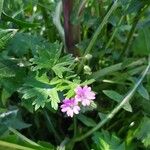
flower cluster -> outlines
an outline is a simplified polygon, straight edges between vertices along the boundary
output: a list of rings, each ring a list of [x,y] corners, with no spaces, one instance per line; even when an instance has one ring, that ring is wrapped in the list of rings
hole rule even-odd
[[[91,87],[85,86],[84,87],[78,86],[75,90],[75,97],[70,99],[65,99],[63,100],[63,104],[61,106],[61,111],[67,114],[67,116],[73,117],[74,114],[79,114],[81,104],[83,106],[89,106],[91,103],[95,98],[95,94],[91,89]]]

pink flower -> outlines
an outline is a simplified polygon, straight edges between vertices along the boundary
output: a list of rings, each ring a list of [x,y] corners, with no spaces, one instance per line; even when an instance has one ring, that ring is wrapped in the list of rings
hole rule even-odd
[[[62,112],[66,112],[67,116],[73,117],[74,114],[79,114],[80,108],[78,105],[78,102],[74,100],[76,99],[72,98],[70,99],[65,99],[63,100],[63,104],[61,106],[61,110]]]
[[[75,89],[76,97],[75,95],[75,100],[78,102],[82,102],[80,103],[84,106],[89,106],[93,99],[94,101],[95,98],[95,94],[92,90],[91,92],[91,87],[85,86],[83,88],[79,86]]]

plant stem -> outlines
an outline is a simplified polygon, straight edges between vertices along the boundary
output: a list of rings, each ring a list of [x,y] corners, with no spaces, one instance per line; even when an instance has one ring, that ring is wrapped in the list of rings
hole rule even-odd
[[[123,49],[122,53],[125,53],[126,55],[127,56],[129,52],[129,49],[130,47],[134,36],[133,36],[135,32],[136,27],[139,21],[141,16],[142,8],[138,11],[138,12],[136,16],[135,17],[134,22],[128,36],[127,40]]]
[[[113,33],[106,46],[105,50],[107,50],[111,43],[115,35],[119,28],[119,27],[121,24],[125,16],[122,16],[119,21],[116,27],[115,28],[114,32]],[[128,4],[125,9],[127,10],[129,6],[129,4]],[[131,3],[131,0],[130,1]]]
[[[14,149],[18,150],[16,149],[21,150],[35,150],[35,149],[23,146],[16,144],[4,141],[1,141],[0,139],[0,147],[2,148],[6,148],[4,149],[9,148]]]
[[[28,143],[35,146],[39,146],[40,148],[40,145],[39,145],[33,141],[29,139],[16,130],[10,127],[9,126],[9,131],[10,131],[19,137],[19,138]]]
[[[85,145],[86,150],[91,150],[86,140],[83,140],[83,144]]]
[[[100,16],[100,9],[99,5],[100,5],[99,1],[94,1],[95,12],[97,16]]]
[[[75,143],[76,142],[80,141],[86,138],[92,134],[94,132],[100,128],[104,125],[111,119],[115,116],[116,112],[117,114],[119,110],[128,102],[129,102],[129,101],[132,97],[134,93],[137,89],[138,87],[141,83],[146,75],[150,68],[150,61],[149,59],[148,65],[143,73],[141,77],[138,81],[134,86],[132,90],[130,91],[129,92],[127,96],[115,107],[109,115],[107,115],[107,117],[96,125],[96,126],[86,133],[82,135],[81,136],[74,139]]]
[[[61,142],[62,141],[59,135],[55,129],[50,119],[50,117],[49,117],[47,112],[46,111],[45,109],[44,114],[49,125],[52,131],[53,132],[56,139],[56,141]]]
[[[84,53],[84,56],[89,53],[91,53],[89,52],[93,49],[92,48],[96,41],[104,26],[107,22],[108,19],[112,13],[117,7],[118,3],[118,0],[116,0],[111,7],[105,16],[103,20],[95,32],[87,48]],[[78,70],[78,72],[79,74],[85,61],[84,58],[80,63]]]
[[[77,118],[75,116],[73,122],[74,120],[73,124],[74,122],[74,137],[76,137],[77,131]]]
[[[75,0],[62,0],[63,7],[64,21],[64,27],[65,39],[65,43],[68,54],[69,53],[73,54],[74,56],[78,56],[80,55],[79,52],[75,46],[79,41],[80,37],[80,26],[81,25],[77,24],[78,25],[72,24],[71,19],[71,14],[73,9],[73,5]]]
[[[116,27],[115,28],[115,29],[111,37],[107,43],[105,50],[107,50],[111,43],[113,39],[116,34],[116,33],[118,30],[118,28],[121,24],[124,18],[124,16],[122,16],[119,21]]]

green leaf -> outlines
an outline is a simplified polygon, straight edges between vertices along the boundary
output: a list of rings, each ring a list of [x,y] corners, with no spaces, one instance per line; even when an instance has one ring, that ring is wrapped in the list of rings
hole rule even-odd
[[[122,66],[122,63],[118,63],[118,64],[113,65],[102,69],[95,72],[90,76],[90,78],[94,78],[95,80],[106,75],[108,75],[116,71],[121,70]]]
[[[26,82],[23,87],[19,89],[19,92],[23,94],[22,98],[25,99],[33,100],[32,106],[33,105],[35,106],[35,110],[39,109],[40,107],[44,108],[46,104],[46,103],[50,102],[51,103],[51,107],[55,109],[56,111],[58,108],[58,104],[60,101],[58,96],[57,89],[50,85],[49,80],[48,82],[47,76],[46,78],[43,74],[43,76],[34,78],[30,78],[26,80]]]
[[[135,54],[135,55],[139,55],[144,56],[150,54],[150,41],[149,43],[150,35],[150,29],[148,28],[144,28],[140,30],[138,34],[138,36],[134,42],[133,45],[133,47],[132,47]]]
[[[50,101],[48,98],[47,92],[51,89],[46,89],[38,88],[34,87],[36,88],[31,89],[25,92],[27,93],[24,93],[28,95],[28,99],[30,95],[30,98],[35,97],[36,97],[32,104],[35,105],[35,110],[39,109],[40,107],[44,108],[46,103]],[[22,97],[25,98],[25,95]]]
[[[146,88],[141,84],[138,88],[137,90],[139,94],[143,97],[148,100],[150,100],[149,94]]]
[[[102,130],[101,132],[95,132],[93,137],[92,138],[94,142],[94,149],[97,150],[125,150],[125,143],[119,138],[114,134],[111,134],[107,131]]]
[[[72,55],[67,55],[65,56],[60,58],[56,63],[57,64],[53,66],[52,69],[58,77],[62,78],[63,77],[63,73],[66,72],[71,72],[71,70],[72,70],[70,66],[74,63],[74,59],[73,59]]]
[[[104,120],[107,116],[107,114],[101,113],[99,111],[98,115],[101,120]]]
[[[54,150],[54,146],[53,145],[49,143],[45,143],[45,144],[42,142],[34,143],[36,142],[32,141],[20,133],[16,130],[12,128],[10,128],[10,132],[13,132],[10,134],[8,134],[2,137],[1,136],[0,145],[0,150],[5,150],[3,149],[12,150]]]
[[[146,117],[144,117],[141,121],[141,122],[137,130],[137,131],[136,135],[137,139],[141,140],[141,141],[144,145],[146,147],[150,146],[150,118]]]
[[[21,88],[20,90],[21,94],[22,92],[23,94],[22,98],[25,99],[29,99],[33,98],[33,103],[31,104],[35,105],[35,110],[39,109],[40,107],[44,108],[46,103],[50,101],[50,99],[48,97],[48,93],[51,88],[49,88],[45,87],[47,88],[40,87],[42,88],[36,87],[23,87],[25,88]]]
[[[124,99],[124,96],[121,95],[115,91],[111,90],[103,90],[103,93],[113,100],[119,103]],[[129,102],[125,104],[123,108],[127,111],[132,112],[132,108],[130,104],[129,103]]]
[[[60,58],[61,51],[61,47],[62,47],[58,42],[54,42],[56,43],[50,44],[48,49],[43,49],[38,51],[38,55],[37,55],[33,58],[29,60],[32,62],[33,66],[33,70],[46,69],[50,70],[49,69],[53,70],[56,75],[60,78],[64,77],[63,76],[63,73],[66,72],[71,72],[72,69],[71,66],[74,62],[74,60],[72,56],[73,55],[68,55],[61,57]]]
[[[2,102],[4,106],[6,105],[7,101],[7,100],[11,95],[13,93],[9,93],[5,88],[2,89],[1,98]]]
[[[36,66],[32,68],[35,70],[42,69],[46,68],[44,69],[49,69],[53,67],[51,66],[55,66],[54,65],[58,60],[60,56],[60,47],[61,47],[58,42],[56,42],[54,43],[49,45],[49,48],[43,49],[43,48],[37,51],[37,55],[35,55],[33,59],[30,60],[34,66],[35,64]]]
[[[54,148],[50,147],[37,146],[27,145],[28,144],[21,145],[18,141],[18,143],[9,142],[0,140],[0,150],[5,150],[3,149],[12,150],[54,150]]]
[[[132,0],[128,8],[125,12],[125,14],[131,13],[139,11],[139,9],[143,6],[143,2],[145,1],[136,0]]]
[[[4,20],[5,21],[9,21],[15,24],[19,27],[26,28],[30,28],[37,27],[40,25],[36,23],[31,23],[24,21],[19,20],[12,17],[3,12],[1,17],[3,21]]]
[[[45,141],[38,141],[38,145],[39,144],[44,147],[51,150],[55,150],[54,146],[52,144]],[[46,150],[46,149],[45,148],[45,150]]]
[[[72,82],[67,80],[64,80],[60,86],[58,87],[60,91],[62,91],[67,90],[68,92],[64,94],[66,96],[64,97],[70,98],[74,96],[75,94],[75,93],[74,89],[80,84],[80,80],[78,79],[74,79]]]
[[[51,100],[51,104],[52,108],[54,108],[56,111],[58,108],[58,104],[60,101],[57,90],[58,89],[54,88],[50,90],[49,95]]]
[[[27,33],[17,33],[10,41],[7,46],[6,49],[7,50],[9,55],[14,55],[20,57],[24,55],[29,53],[31,50],[32,54],[35,54],[36,53],[38,49],[42,47],[43,48],[46,44],[46,43],[42,37],[40,36],[34,36]]]
[[[0,50],[3,49],[9,40],[10,39],[16,34],[17,30],[15,29],[7,29],[3,30],[5,29],[0,29]]]
[[[0,114],[0,125],[4,125],[6,127],[4,131],[3,132],[5,131],[10,127],[17,129],[20,129],[18,130],[22,129],[27,128],[31,125],[23,122],[21,117],[20,114],[17,109],[15,110],[13,110],[5,112]],[[3,134],[2,132],[1,134]]]
[[[103,93],[113,100],[117,102],[120,102],[123,98],[123,96],[116,92],[112,90],[103,90]]]
[[[91,79],[89,80],[84,81],[82,84],[79,85],[83,86],[92,84],[92,83],[96,81],[93,79]]]
[[[81,114],[76,117],[82,122],[82,123],[88,127],[95,127],[96,126],[96,122],[92,119],[84,115]]]
[[[36,143],[32,141],[26,137],[16,130],[10,127],[9,126],[9,131],[10,131],[20,138],[21,140],[29,144],[36,146],[41,146]]]
[[[126,67],[134,67],[134,68],[138,66],[139,65],[143,64],[145,60],[141,59],[138,60],[131,63],[126,66],[124,66],[124,63],[120,63],[112,65],[108,67],[104,68],[92,73],[93,74],[89,76],[90,80],[92,78],[96,80],[104,76],[109,75],[124,68],[124,67],[128,68]]]
[[[3,149],[12,150],[36,150],[34,149],[29,147],[18,145],[20,144],[17,144],[9,142],[1,141],[0,139],[0,150],[5,150]]]
[[[62,66],[64,65],[62,64],[57,64],[53,67],[52,68],[52,69],[59,78],[63,78],[63,72],[70,71],[70,69]]]
[[[15,76],[15,70],[13,69],[11,68],[13,67],[9,66],[11,65],[6,62],[2,61],[1,60],[0,58],[0,78],[4,78],[13,77]]]

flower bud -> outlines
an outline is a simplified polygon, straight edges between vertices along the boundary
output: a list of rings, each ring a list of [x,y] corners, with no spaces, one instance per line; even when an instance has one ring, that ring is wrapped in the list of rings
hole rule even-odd
[[[89,60],[93,57],[92,56],[91,54],[87,54],[85,57],[85,59]]]
[[[77,56],[75,59],[75,62],[78,62],[79,60],[79,58]]]
[[[87,65],[85,65],[84,68],[85,72],[91,72],[91,68]]]

